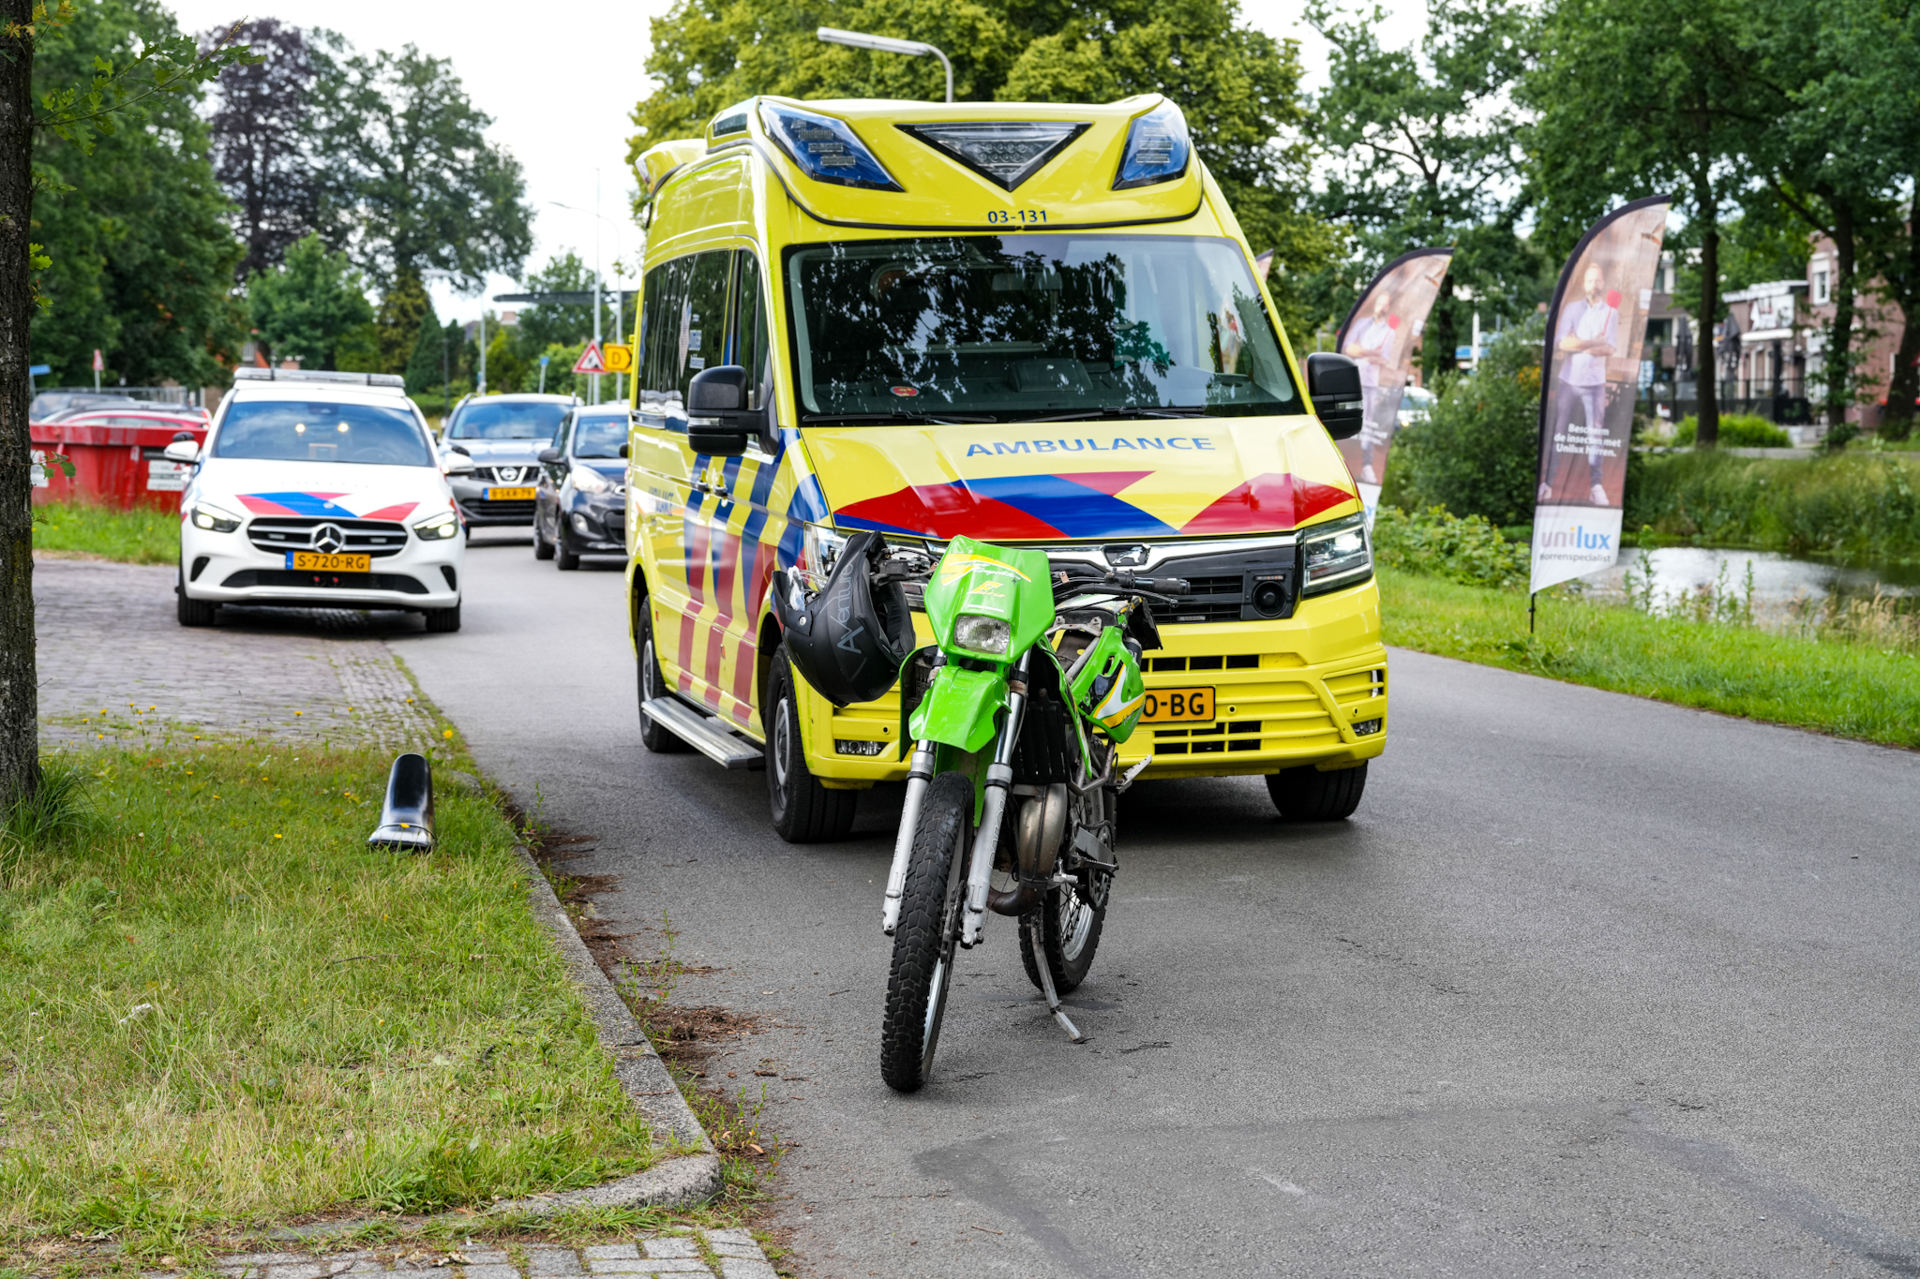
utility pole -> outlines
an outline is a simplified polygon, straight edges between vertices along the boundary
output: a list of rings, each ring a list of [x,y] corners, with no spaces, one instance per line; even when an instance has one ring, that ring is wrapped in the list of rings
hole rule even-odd
[[[486,373],[486,343],[485,312],[484,303],[478,323],[478,376],[476,390],[476,395],[485,395],[487,386]]]
[[[602,350],[602,286],[600,224],[601,190],[600,169],[596,167],[595,239],[594,270],[593,341],[596,348]],[[591,374],[591,402],[597,406],[601,401],[601,374]]]

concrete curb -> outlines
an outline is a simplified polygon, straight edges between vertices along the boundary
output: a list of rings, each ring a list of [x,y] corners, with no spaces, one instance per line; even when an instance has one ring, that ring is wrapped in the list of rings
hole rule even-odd
[[[535,917],[549,933],[593,1019],[601,1045],[613,1062],[615,1075],[636,1107],[646,1115],[658,1136],[699,1153],[672,1158],[642,1172],[600,1186],[496,1203],[488,1213],[545,1214],[578,1207],[671,1206],[698,1203],[712,1198],[722,1187],[721,1165],[713,1145],[629,1008],[585,946],[546,878],[524,845],[515,848],[527,878],[530,903]]]

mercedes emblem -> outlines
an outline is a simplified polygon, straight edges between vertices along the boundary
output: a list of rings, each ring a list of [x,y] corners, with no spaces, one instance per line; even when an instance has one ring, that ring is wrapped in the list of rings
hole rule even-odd
[[[316,527],[312,536],[312,544],[316,550],[329,554],[336,554],[344,550],[347,543],[346,534],[336,524],[324,523]]]

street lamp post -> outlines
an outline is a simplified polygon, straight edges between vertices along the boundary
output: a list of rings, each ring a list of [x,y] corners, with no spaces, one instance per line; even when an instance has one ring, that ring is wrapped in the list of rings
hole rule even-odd
[[[816,33],[819,40],[874,51],[887,52],[912,57],[931,55],[939,59],[945,69],[946,91],[945,102],[954,103],[953,72],[950,60],[941,50],[931,44],[821,26]]]

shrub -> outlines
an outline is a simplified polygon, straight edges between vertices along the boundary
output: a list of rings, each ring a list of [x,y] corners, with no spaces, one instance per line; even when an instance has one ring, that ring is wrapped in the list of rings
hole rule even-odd
[[[1753,415],[1724,415],[1720,418],[1718,444],[1727,447],[1791,447],[1792,440],[1786,431],[1763,418]],[[1697,416],[1689,415],[1681,420],[1674,433],[1673,444],[1677,447],[1688,447],[1694,444],[1697,433]]]
[[[1481,516],[1456,517],[1438,505],[1411,514],[1383,505],[1378,509],[1373,534],[1376,562],[1382,566],[1471,585],[1508,589],[1524,587],[1529,577],[1530,557],[1528,546],[1506,540],[1495,526]]]
[[[1626,528],[1651,526],[1657,536],[1708,545],[1743,546],[1802,554],[1831,554],[1856,559],[1920,562],[1920,464],[1897,453],[1853,453],[1804,459],[1752,459],[1712,451],[1639,456],[1627,490]]]
[[[1425,421],[1406,430],[1392,453],[1383,500],[1410,511],[1439,506],[1463,516],[1479,516],[1496,526],[1530,521],[1538,482],[1540,367],[1544,321],[1537,317],[1495,336],[1486,346],[1479,368],[1469,375],[1444,378],[1432,412]]]

